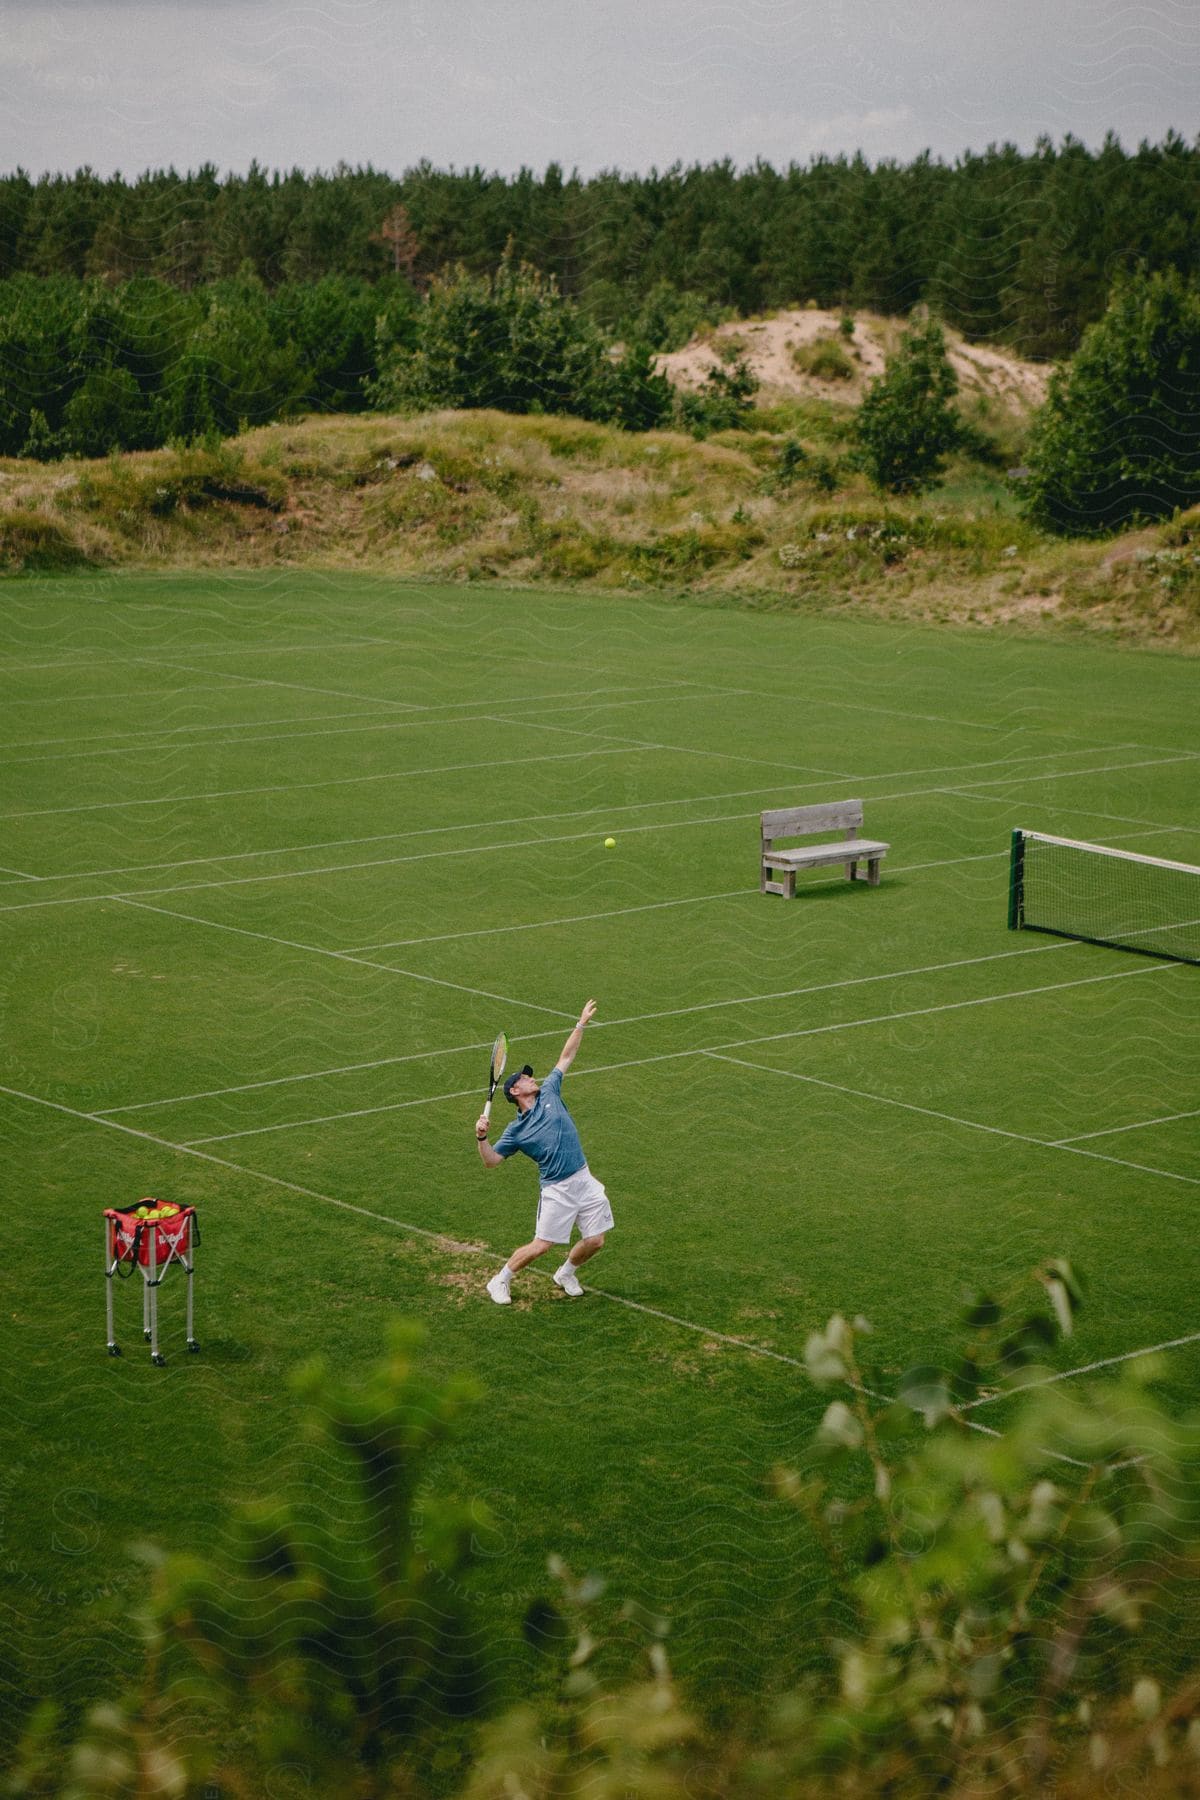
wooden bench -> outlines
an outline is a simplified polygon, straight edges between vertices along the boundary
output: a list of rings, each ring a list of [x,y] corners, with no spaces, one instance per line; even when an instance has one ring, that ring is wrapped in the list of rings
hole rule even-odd
[[[848,880],[857,880],[858,862],[866,861],[869,885],[879,885],[879,863],[890,847],[887,843],[865,839],[859,835],[863,819],[863,804],[858,799],[840,802],[765,811],[761,815],[762,840],[760,890],[794,899],[796,874],[799,869],[844,864]],[[845,832],[842,840],[804,847],[775,849],[776,841],[837,831]]]

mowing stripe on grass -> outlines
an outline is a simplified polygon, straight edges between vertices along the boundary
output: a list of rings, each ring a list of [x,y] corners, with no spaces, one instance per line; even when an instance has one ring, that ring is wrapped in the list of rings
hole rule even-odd
[[[291,691],[356,700],[365,704],[373,704],[405,710],[419,710],[419,703],[364,694],[354,690],[338,690],[284,681],[280,679],[231,673],[227,678],[228,682],[252,685],[258,687],[275,687]],[[182,672],[197,673],[204,672],[174,661],[154,664]]]
[[[1043,1140],[1030,1135],[986,1124],[911,1103],[830,1082],[826,1080],[723,1054],[722,1048],[700,1052],[713,1059],[780,1076],[873,1102],[930,1117],[981,1133],[997,1136],[1045,1149],[1056,1149],[1190,1185],[1200,1186],[1199,1178],[1090,1151],[1061,1141]],[[1079,983],[1067,983],[1063,986],[1083,985]],[[1043,989],[1029,992],[1047,992],[1053,990]]]
[[[335,720],[370,718],[376,716],[353,711],[328,714],[308,714],[269,720],[259,718],[241,721],[233,720],[204,724],[161,725],[151,729],[118,733],[26,740],[4,745],[6,765],[16,768],[87,758],[133,754],[149,750],[168,752],[192,748],[211,750],[273,740],[269,738],[230,738],[226,740],[202,740],[201,733],[259,731],[266,724],[320,723]],[[82,747],[51,756],[11,757],[6,753],[12,750],[48,747],[72,743]],[[124,743],[118,748],[96,749],[92,746],[112,743],[118,739],[153,740]],[[283,732],[280,737],[336,734]],[[193,744],[184,740],[183,733],[200,740]]]
[[[615,1063],[597,1065],[577,1072],[575,1078],[699,1056],[706,1056],[733,1062],[737,1058],[717,1056],[719,1052],[762,1044],[790,1041],[964,1009],[1055,992],[1070,988],[1157,973],[1183,965],[1165,963],[1157,966],[1125,970],[1027,989],[863,1018],[734,1040],[708,1047],[698,1046]],[[392,1102],[353,1111],[283,1122],[192,1140],[196,1143],[226,1141],[235,1138],[269,1134],[334,1122],[346,1118],[359,1118],[406,1109],[416,1104],[430,1104],[461,1097],[458,1092],[424,1097],[418,1101]],[[1052,1148],[1056,1145],[1018,1133],[976,1124],[975,1129]],[[1080,1151],[1076,1153],[1111,1162],[1123,1161],[1095,1152]],[[930,1116],[946,1118],[949,1122],[970,1125],[974,1122],[930,1112]],[[1174,1176],[1178,1180],[1200,1186],[1200,1179],[1186,1176]],[[899,1102],[892,1102],[912,1111],[931,1111]],[[816,1078],[795,1077],[833,1088],[838,1084],[817,1082]],[[1167,1171],[1147,1169],[1148,1173],[1171,1174]],[[1139,1168],[1144,1165],[1124,1163],[1126,1167]],[[880,1098],[865,1093],[862,1098]],[[789,1073],[772,1069],[773,1073]]]
[[[281,784],[223,790],[209,790],[179,795],[169,795],[118,801],[108,801],[1,814],[0,820],[7,821],[144,807],[176,807],[186,802],[278,794],[302,793],[317,789],[408,779],[424,779],[432,775],[552,762],[578,761],[629,754],[625,747],[544,753],[529,757],[505,759],[489,758],[481,762],[391,771],[312,782]]]
[[[105,1125],[181,1154],[202,1160],[300,1196],[313,1199],[419,1237],[448,1254],[494,1257],[501,1253],[487,1246],[460,1242],[442,1234],[275,1176],[249,1168],[188,1145],[179,1144],[25,1092],[0,1085],[0,1093],[63,1113],[84,1122]],[[607,1290],[588,1286],[584,1290],[609,1302],[764,1359],[780,1362],[804,1371],[804,1361],[757,1342],[729,1335]],[[977,1421],[963,1420],[968,1428],[998,1440],[1004,1434]],[[893,1397],[865,1387],[862,1392],[876,1401],[891,1405]],[[1044,1453],[1057,1460],[1083,1467],[1088,1466],[1062,1453],[1047,1449]],[[1127,1360],[1147,1352],[1134,1351],[1112,1361]],[[533,1270],[532,1274],[551,1280],[550,1271]],[[1067,1379],[1077,1371],[1068,1371],[1053,1379]]]
[[[427,860],[432,856],[466,856],[493,853],[498,850],[533,847],[578,841],[589,837],[591,833],[568,833],[551,837],[545,836],[530,840],[509,841],[501,844],[457,846],[448,850],[334,865],[270,874],[230,878],[219,881],[181,884],[135,891],[151,894],[198,891],[207,888],[299,879],[366,868],[389,866],[409,862]],[[627,828],[631,833],[685,828],[689,826],[731,822],[754,817],[754,813],[732,813],[693,820],[671,821],[649,825],[632,825]],[[27,910],[41,906],[83,904],[91,901],[125,897],[119,894],[106,893],[97,895],[70,896],[55,900],[21,903],[13,907],[0,908],[0,912]],[[51,812],[70,812],[106,809],[110,805],[174,805],[185,799],[212,797],[216,796],[193,796],[115,803],[99,803],[77,808],[46,809]],[[875,803],[913,799],[939,793],[955,798],[952,790],[936,786],[871,797]],[[455,769],[504,766],[497,761],[480,765],[452,765],[449,770],[418,770],[403,772],[414,778],[434,773],[451,772]],[[1031,781],[1082,776],[1108,771],[1083,770],[1022,777]],[[534,762],[572,760],[573,753],[513,760],[521,762]],[[46,815],[32,812],[4,815],[0,818],[16,819]],[[576,754],[585,758],[595,755],[623,753],[616,749],[606,752],[582,752]],[[232,790],[233,794],[272,791],[292,791],[286,789]],[[397,779],[398,775],[389,775],[348,779],[354,780]],[[576,816],[580,814],[561,813],[539,816],[546,819]],[[643,803],[647,805],[687,804],[687,800]],[[1187,757],[1164,759],[1170,761],[1189,761],[1195,758]],[[1176,830],[1172,825],[1154,828],[1164,831]],[[417,833],[396,835],[429,835],[428,828]],[[468,829],[472,827],[445,827],[446,831]],[[979,858],[965,860],[985,860],[990,853],[983,853]],[[912,867],[946,866],[944,864],[925,864]],[[297,784],[306,787],[336,784]],[[65,879],[69,877],[53,877],[45,879]],[[750,790],[763,793],[769,790]],[[1114,765],[1119,767],[1140,765]]]
[[[65,1114],[83,1122],[107,1127],[183,1155],[204,1161],[305,1198],[310,1198],[424,1239],[447,1253],[491,1257],[501,1254],[489,1246],[460,1242],[446,1235],[361,1206],[259,1170],[249,1168],[190,1145],[175,1143],[143,1130],[0,1084],[0,1094]],[[803,1361],[751,1340],[739,1338],[629,1299],[614,1292],[589,1286],[586,1291],[613,1303],[742,1350],[748,1354],[780,1362],[803,1370],[806,1366]],[[971,1428],[998,1439],[1002,1434],[995,1429],[968,1420]],[[864,1388],[870,1398],[890,1404],[892,1397]],[[1147,1352],[1135,1351],[1109,1361],[1127,1360]],[[1050,1451],[1059,1460],[1073,1462],[1072,1458]],[[1067,1379],[1077,1371],[1067,1371],[1055,1379]],[[550,1278],[549,1271],[534,1270],[535,1274]]]
[[[471,1053],[488,1048],[489,1039],[473,1043],[422,1051],[189,1094],[98,1109],[98,1116],[175,1104],[325,1078],[348,1073],[363,1072],[436,1057]],[[793,996],[955,969],[981,962],[1045,954],[1080,948],[1076,941],[1065,940],[1048,944],[1039,944],[982,956],[846,979],[790,991]],[[588,1030],[592,1034],[636,1021],[619,1017],[612,1020],[593,1020]],[[548,1030],[521,1034],[522,1044],[558,1035]],[[663,1014],[640,1015],[641,1022],[671,1015]],[[165,909],[144,909],[164,912],[169,917],[182,916]],[[661,902],[654,905],[684,904],[688,902]],[[737,890],[736,897],[746,898],[745,890]],[[739,999],[730,1004],[745,1003]],[[757,996],[762,1000],[773,996]]]
[[[172,912],[167,909],[148,906],[133,897],[113,895],[113,899],[122,904],[199,924],[287,948],[324,956],[336,960],[468,994],[473,997],[486,998],[505,1006],[515,1006],[574,1022],[576,1014],[469,986],[444,979],[348,956],[341,952],[273,936],[245,928]]]
[[[370,843],[399,842],[420,837],[487,830],[504,827],[591,817],[611,818],[634,811],[706,804],[727,799],[739,799],[785,791],[782,783],[777,789],[758,787],[745,790],[728,790],[628,803],[559,810],[554,812],[498,818],[461,824],[431,826],[336,840],[318,840],[303,844],[210,855],[165,862],[68,871],[42,877],[26,877],[47,882],[72,880],[119,874],[169,870],[211,864],[224,864],[261,857],[288,855],[339,847],[355,847]],[[607,756],[623,753],[616,750],[597,752],[559,753],[547,758],[518,759],[522,762],[576,760],[595,754]],[[508,766],[495,758],[470,767],[490,768]],[[428,770],[410,772],[415,776],[443,772]],[[386,947],[371,944],[362,948]],[[376,776],[362,779],[390,779]],[[752,813],[737,816],[753,817]]]
[[[592,830],[524,840],[509,840],[499,844],[466,845],[395,856],[297,870],[150,887],[144,889],[55,898],[21,903],[0,908],[0,915],[55,906],[69,906],[109,900],[131,900],[141,895],[161,896],[246,885],[267,884],[435,860],[493,854],[499,850],[552,846],[591,840],[595,834]],[[627,834],[670,831],[743,819],[746,815],[740,813],[625,827]]]
[[[1184,833],[1195,833],[1200,827],[1178,823],[1164,825],[1156,821],[1147,820],[1140,817],[1078,807],[1068,803],[1061,806],[1051,802],[1040,801],[1042,805],[1052,812],[1066,811],[1074,817],[1103,819],[1107,821],[1143,827],[1159,832],[1176,831]],[[1007,806],[1012,804],[1011,798],[1003,795],[977,794],[963,789],[948,787],[944,791],[953,797],[976,802],[980,804]]]
[[[404,648],[397,640],[372,637],[338,641],[322,640],[313,643],[278,645],[274,643],[208,646],[193,643],[181,647],[188,656],[269,655],[301,653],[319,653],[366,648]],[[111,654],[107,649],[79,650],[72,646],[74,654],[36,663],[6,662],[4,668],[18,673],[43,670],[88,669],[99,666],[125,667],[148,666],[172,667],[172,658],[161,659],[143,656],[126,656]]]
[[[68,703],[73,706],[91,702],[114,703],[118,701],[131,701],[142,703],[180,695],[189,696],[212,693],[231,694],[236,691],[230,684],[239,677],[229,676],[224,682],[150,689],[71,694],[67,703],[60,695],[5,696],[3,703],[7,709],[18,706],[41,707],[51,706],[60,710]],[[0,673],[6,673],[5,666],[0,662]]]
[[[498,718],[489,711],[450,720],[432,721],[424,716],[382,721],[371,715],[352,713],[316,715],[320,718],[369,718],[372,722],[329,730],[269,732],[261,736],[207,742],[197,748],[241,747],[245,745],[427,728],[431,724],[497,723],[522,726],[527,729],[567,730],[542,723],[541,719]],[[82,757],[131,755],[157,747],[153,741],[104,750],[92,750],[91,745],[106,741],[103,737],[55,740],[32,740],[28,742],[77,742],[84,748],[47,756],[8,758],[11,767],[25,767],[72,760]],[[703,694],[679,695],[677,688],[656,686],[634,701],[589,701],[574,707],[557,707],[556,711],[585,712],[613,710],[621,706],[639,705],[666,692],[682,698],[707,699]],[[237,725],[179,727],[165,731],[160,729],[150,734],[163,749],[188,748],[174,735],[180,730],[207,731],[227,729],[252,730],[276,721],[253,720]],[[579,732],[572,735],[606,737],[610,742],[614,734]],[[278,723],[303,722],[304,714],[296,721],[283,720]],[[519,700],[503,704],[520,705]]]
[[[309,782],[272,784],[223,790],[205,790],[179,795],[97,802],[0,814],[0,820],[14,820],[151,806],[177,805],[185,801],[198,801],[308,791],[467,770],[500,765],[488,762],[416,770],[407,769]],[[956,768],[963,771],[997,765],[993,762],[945,766],[941,769],[890,770],[872,774],[854,774],[836,777],[867,787],[875,781],[892,780],[914,774],[952,772]],[[569,760],[572,755],[579,757],[621,754],[629,749],[671,749],[675,747],[629,739],[620,741],[615,749],[554,753],[519,761]],[[930,786],[894,794],[868,795],[874,803],[941,793],[947,797],[989,800],[1000,797],[959,794],[954,784],[937,783]],[[1131,765],[1117,764],[1106,769],[1053,772],[1048,776],[1035,776],[1030,779],[1055,779],[1078,775],[1111,772]],[[557,733],[594,739],[602,734],[561,727],[547,727]],[[1057,754],[1048,749],[1014,761],[1036,760]],[[777,791],[785,785],[779,782],[750,792]],[[788,789],[803,792],[819,784],[811,781]],[[1165,761],[1194,760],[1190,755],[1169,758]],[[681,753],[721,755],[694,751],[694,747]],[[757,760],[726,756],[723,760]],[[611,736],[605,734],[605,741],[612,742]],[[486,715],[494,722],[494,715]]]
[[[177,748],[179,733],[211,733],[221,731],[247,731],[270,726],[325,722],[342,719],[371,719],[378,716],[353,711],[331,714],[307,714],[290,717],[138,728],[115,733],[87,734],[16,741],[5,746],[5,750],[48,748],[61,745],[81,745],[80,755],[86,754],[89,746],[133,739],[140,741],[125,748],[98,752],[105,755],[125,754],[147,747],[143,740],[160,740],[165,748]],[[433,720],[428,717],[430,711],[443,709],[347,691],[300,687],[299,691],[357,700],[363,703],[403,709],[406,713],[419,713],[421,717],[391,722],[415,725],[461,722],[457,719]],[[642,689],[626,686],[614,689],[586,690],[592,701],[601,693],[637,694],[642,698],[658,697],[665,693],[678,694],[680,683],[669,683]],[[231,676],[228,680],[293,689],[298,685],[251,677]],[[532,696],[527,699],[516,697],[510,704],[540,706],[557,696]],[[16,766],[25,766],[32,762],[71,760],[70,756],[21,758]],[[446,703],[451,706],[492,704],[489,698],[477,701]],[[300,732],[275,734],[282,737],[337,734]],[[214,690],[178,689],[170,691],[185,694]],[[571,697],[585,694],[585,690],[572,690]],[[215,691],[236,692],[226,685]],[[171,664],[172,668],[184,670],[187,665]],[[245,742],[273,741],[268,737]],[[147,696],[134,695],[129,697],[144,700]],[[232,746],[243,740],[230,740]],[[705,698],[700,694],[688,697]]]

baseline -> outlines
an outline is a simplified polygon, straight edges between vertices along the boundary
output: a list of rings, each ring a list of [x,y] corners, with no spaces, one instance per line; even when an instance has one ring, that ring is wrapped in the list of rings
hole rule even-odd
[[[457,1254],[491,1257],[500,1254],[489,1246],[464,1243],[434,1231],[244,1165],[185,1144],[179,1144],[144,1131],[1,1084],[0,1094],[65,1114],[80,1121],[111,1129],[301,1196],[312,1199],[425,1239],[439,1248]],[[735,1337],[604,1289],[590,1287],[586,1290],[617,1305],[657,1318],[690,1332],[735,1346],[749,1353],[805,1370],[805,1361],[751,1340]],[[1051,1379],[1063,1380],[1101,1365],[1090,1365],[1087,1370],[1065,1371]],[[992,1437],[1003,1435],[992,1427],[972,1425]],[[1135,1350],[1110,1361],[1126,1360],[1148,1352]],[[887,1401],[893,1397],[866,1390],[872,1398]],[[1169,1344],[1157,1348],[1175,1347]]]

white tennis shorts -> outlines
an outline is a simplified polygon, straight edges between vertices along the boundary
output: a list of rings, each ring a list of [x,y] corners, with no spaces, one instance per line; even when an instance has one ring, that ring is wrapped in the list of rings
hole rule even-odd
[[[544,1185],[540,1189],[535,1230],[535,1237],[557,1244],[569,1243],[573,1228],[577,1223],[582,1237],[596,1236],[613,1228],[614,1222],[605,1188],[585,1166],[574,1174],[558,1182]]]

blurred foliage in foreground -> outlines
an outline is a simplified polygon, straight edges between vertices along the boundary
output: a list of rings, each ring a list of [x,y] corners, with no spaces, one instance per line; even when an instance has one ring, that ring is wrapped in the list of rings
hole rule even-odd
[[[469,1800],[683,1800],[950,1795],[956,1800],[1084,1799],[1101,1789],[1164,1797],[1200,1793],[1200,1680],[1188,1659],[1200,1576],[1200,1415],[1175,1420],[1154,1397],[1154,1358],[1129,1362],[1118,1381],[1056,1383],[1043,1358],[1072,1328],[1081,1286],[1069,1263],[1053,1259],[1014,1292],[971,1297],[956,1366],[910,1368],[890,1395],[873,1363],[870,1325],[836,1315],[806,1345],[808,1375],[831,1394],[804,1470],[777,1469],[771,1478],[781,1502],[802,1508],[825,1551],[830,1578],[823,1598],[795,1625],[825,1645],[823,1668],[779,1706],[764,1707],[718,1739],[675,1688],[666,1653],[669,1622],[636,1605],[606,1608],[602,1581],[550,1563],[557,1593],[529,1610],[524,1631],[555,1664],[549,1699],[509,1711],[480,1730],[453,1790]],[[83,1800],[198,1796],[211,1781],[224,1796],[249,1796],[301,1772],[305,1791],[356,1800],[447,1793],[445,1749],[481,1702],[485,1664],[469,1601],[469,1537],[481,1509],[417,1496],[426,1459],[458,1419],[472,1389],[423,1378],[413,1331],[398,1329],[385,1360],[355,1385],[312,1363],[298,1373],[315,1446],[344,1498],[337,1525],[316,1524],[300,1504],[269,1503],[242,1511],[232,1553],[221,1566],[145,1551],[153,1572],[141,1683],[89,1715],[75,1744],[63,1750],[52,1704],[34,1711],[9,1794]],[[601,1644],[608,1667],[623,1644],[628,1676],[614,1683],[596,1673]]]

